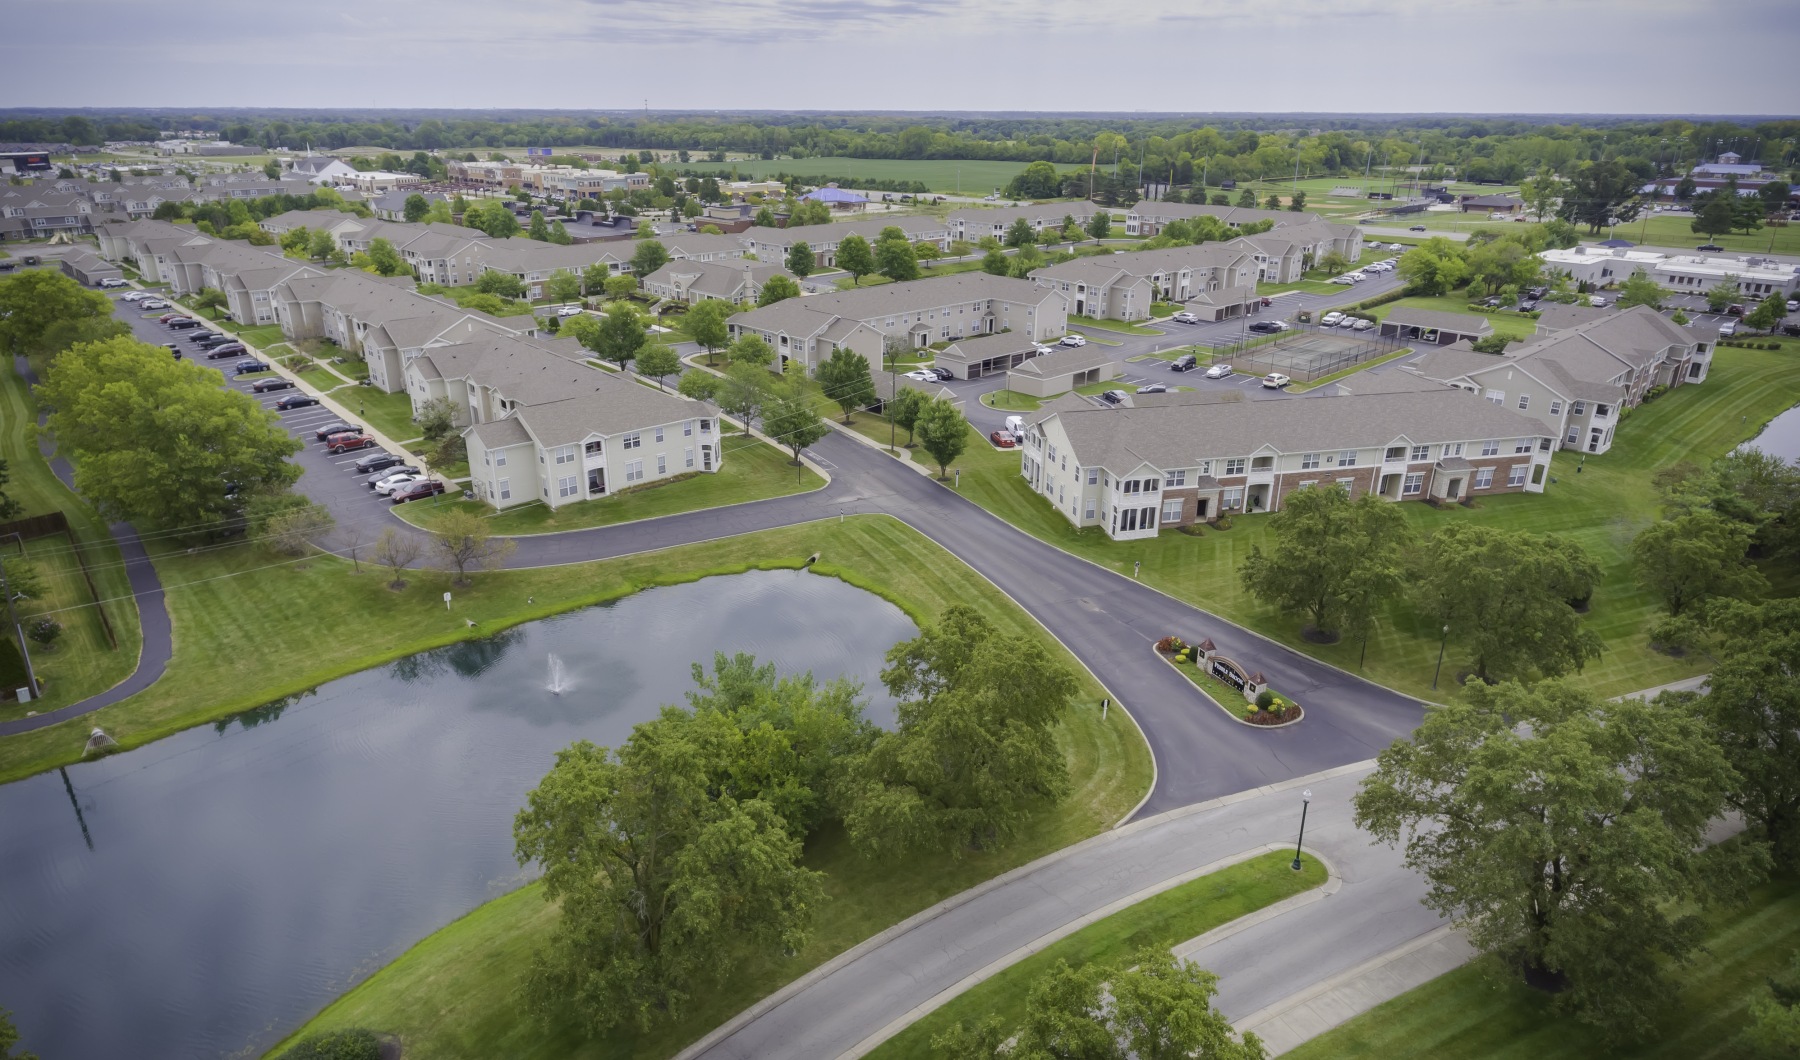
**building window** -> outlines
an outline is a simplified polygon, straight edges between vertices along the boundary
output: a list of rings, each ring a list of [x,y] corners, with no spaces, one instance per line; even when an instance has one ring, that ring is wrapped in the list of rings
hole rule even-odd
[[[510,479],[499,479],[498,483],[499,499],[510,499],[511,495],[510,484]]]
[[[557,448],[555,455],[555,462],[558,464],[573,462],[576,458],[576,454],[574,446],[566,446]]]
[[[1443,451],[1443,456],[1450,457],[1462,456],[1464,453],[1464,443],[1458,442],[1446,444]]]
[[[1598,418],[1603,418],[1609,415],[1610,407],[1605,404],[1596,404],[1595,409],[1595,416]]]
[[[1302,470],[1311,470],[1320,467],[1320,454],[1316,453],[1306,453],[1302,455],[1300,466]]]
[[[694,425],[692,420],[683,422],[683,436],[692,436]]]
[[[1227,476],[1244,475],[1247,461],[1245,457],[1229,459],[1225,462],[1225,473]]]
[[[1391,446],[1386,449],[1384,455],[1384,462],[1397,462],[1403,460],[1406,456],[1408,451],[1405,446]]]
[[[1507,483],[1509,487],[1517,487],[1525,484],[1528,464],[1515,464],[1510,467]]]
[[[1096,485],[1098,481],[1098,477],[1099,473],[1097,468],[1090,467],[1086,471],[1086,485]]]
[[[1235,487],[1223,490],[1221,497],[1221,507],[1228,510],[1236,510],[1242,507],[1244,492],[1242,488]]]
[[[584,443],[584,452],[590,456],[603,454],[603,441],[597,440]]]
[[[1085,520],[1093,520],[1096,516],[1096,505],[1094,500],[1090,498],[1085,502]]]
[[[664,431],[663,427],[659,426],[654,429],[654,440],[660,443],[664,440]]]
[[[1549,408],[1549,413],[1553,416],[1561,415],[1562,410],[1562,402],[1558,400],[1551,400]]]
[[[626,466],[626,482],[633,482],[640,481],[645,477],[644,472],[644,464],[642,460],[628,462]]]
[[[1422,492],[1424,476],[1422,472],[1406,474],[1403,481],[1402,496],[1415,496]]]
[[[660,477],[666,474],[666,456],[659,453],[656,459],[657,467],[657,471]]]
[[[1530,395],[1526,394],[1520,394],[1518,401],[1518,409],[1522,411],[1528,410],[1530,402]]]
[[[1174,488],[1184,486],[1186,481],[1185,476],[1185,469],[1165,472],[1164,483],[1164,488]]]
[[[1499,444],[1497,440],[1484,441],[1479,455],[1484,456],[1490,456],[1497,455],[1499,448]]]
[[[702,434],[710,433],[711,429],[711,422],[710,418],[704,418],[700,420],[700,430]]]
[[[1515,454],[1529,453],[1533,447],[1532,439],[1527,438],[1518,440],[1515,444]]]
[[[1167,499],[1162,506],[1161,520],[1164,524],[1178,522],[1182,516],[1183,502],[1179,499]]]
[[[641,446],[641,435],[638,431],[624,435],[622,438],[622,447],[627,450],[634,449]]]
[[[1339,452],[1337,459],[1337,466],[1342,467],[1351,467],[1356,466],[1357,460],[1357,451],[1353,450]]]
[[[564,498],[576,495],[578,476],[559,477],[557,488],[559,497]]]
[[[1491,486],[1493,475],[1493,469],[1484,467],[1477,470],[1473,482],[1473,488],[1478,489],[1485,489]]]
[[[493,452],[493,462],[495,466],[506,466],[507,462],[507,456],[504,450]]]
[[[1578,417],[1585,414],[1585,402],[1581,401],[1574,401],[1571,407],[1571,414]]]
[[[694,449],[690,447],[684,450],[684,466],[687,468],[692,468],[695,466],[694,455]]]
[[[1505,397],[1504,391],[1489,388],[1485,391],[1484,397],[1492,403],[1498,405],[1503,404]]]

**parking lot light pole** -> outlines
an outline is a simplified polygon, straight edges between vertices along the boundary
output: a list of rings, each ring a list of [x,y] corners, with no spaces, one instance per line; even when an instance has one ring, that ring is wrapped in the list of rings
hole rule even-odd
[[[1301,854],[1307,810],[1309,806],[1312,792],[1308,788],[1302,791],[1303,805],[1302,818],[1297,839],[1295,855],[1291,864],[1291,870],[1298,872],[1302,867]]]
[[[1451,626],[1444,624],[1442,631],[1442,637],[1440,645],[1440,653],[1434,673],[1434,677],[1431,688],[1435,691],[1437,688],[1439,676],[1441,675],[1441,667],[1447,643],[1447,637]]]

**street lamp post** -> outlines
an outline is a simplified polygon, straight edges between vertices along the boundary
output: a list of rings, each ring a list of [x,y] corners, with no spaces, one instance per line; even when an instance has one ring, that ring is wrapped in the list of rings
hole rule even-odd
[[[1296,852],[1291,864],[1292,871],[1300,871],[1302,867],[1301,856],[1307,811],[1312,794],[1309,788],[1302,791],[1303,805],[1302,818],[1296,844]]]
[[[1441,667],[1447,643],[1447,638],[1450,628],[1448,624],[1445,624],[1442,629],[1442,637],[1440,645],[1440,651],[1432,684],[1432,688],[1435,692],[1437,688],[1439,676],[1441,675]]]

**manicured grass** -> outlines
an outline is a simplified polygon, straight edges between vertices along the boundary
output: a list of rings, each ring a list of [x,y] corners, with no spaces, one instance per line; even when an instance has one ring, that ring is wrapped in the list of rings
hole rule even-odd
[[[298,377],[320,392],[328,392],[342,386],[348,385],[348,381],[325,367],[319,366],[302,371],[298,373]]]
[[[1019,392],[1015,392],[1008,389],[1004,389],[983,394],[981,398],[982,403],[997,410],[1018,412],[1033,411],[1039,408],[1042,402],[1039,398]]]
[[[1766,978],[1785,967],[1800,945],[1800,884],[1785,879],[1756,888],[1746,906],[1711,914],[1703,947],[1691,964],[1671,973],[1679,988],[1678,1001],[1663,1017],[1658,1033],[1644,1044],[1628,1045],[1609,1040],[1587,1025],[1552,1012],[1550,997],[1523,984],[1485,958],[1417,987],[1284,1054],[1286,1060],[1428,1060],[1581,1060],[1602,1055],[1627,1060],[1730,1060],[1766,1056],[1747,1036],[1750,1003],[1766,993]]]
[[[410,522],[431,529],[448,510],[467,509],[489,516],[495,534],[518,535],[574,530],[730,505],[813,490],[825,486],[825,480],[808,468],[797,476],[788,453],[760,441],[739,438],[723,444],[725,458],[717,473],[696,472],[688,476],[554,509],[538,503],[496,513],[489,504],[442,497],[399,505],[395,511]]]
[[[693,162],[675,168],[703,173],[725,174],[738,173],[738,179],[760,180],[782,173],[850,178],[852,187],[856,178],[922,182],[934,192],[969,195],[982,195],[1001,189],[1023,170],[1028,163],[980,160],[920,160],[852,158],[827,156],[799,159],[749,160],[721,163]],[[1060,170],[1067,172],[1081,171],[1084,166],[1060,166]]]
[[[931,1038],[962,1022],[972,1025],[997,1014],[1010,1029],[1024,1019],[1026,998],[1032,981],[1065,960],[1074,968],[1126,958],[1144,947],[1170,948],[1238,918],[1325,883],[1328,874],[1312,856],[1302,856],[1302,871],[1293,872],[1291,854],[1271,852],[1183,883],[1088,926],[1005,969],[934,1010],[867,1055],[878,1060],[932,1060]]]
[[[248,345],[264,351],[277,344],[284,342],[285,338],[279,325],[242,326],[227,318],[219,320],[218,324],[223,328],[234,333]]]
[[[1078,315],[1069,315],[1068,322],[1071,327],[1096,329],[1134,335],[1145,335],[1152,336],[1162,334],[1159,330],[1147,328],[1122,321]]]
[[[1103,721],[1091,706],[1105,692],[1085,671],[1079,671],[1080,690],[1058,738],[1069,761],[1075,791],[1060,807],[1040,815],[1006,849],[970,853],[958,861],[926,856],[902,861],[869,861],[852,851],[840,832],[827,829],[808,842],[807,863],[829,875],[811,941],[792,959],[748,953],[733,975],[704,989],[679,1025],[644,1036],[617,1034],[590,1040],[568,1021],[546,1029],[525,1016],[515,997],[530,956],[554,921],[535,884],[489,903],[429,937],[329,1007],[295,1034],[364,1025],[401,1034],[410,1060],[483,1056],[522,1058],[667,1057],[757,999],[863,939],[975,883],[1105,829],[1126,813],[1149,786],[1149,759],[1140,737],[1122,712]],[[760,567],[797,567],[815,550],[824,557],[813,569],[880,593],[923,623],[953,602],[974,606],[1005,632],[1034,637],[1067,663],[1074,661],[1030,616],[948,554],[894,519],[857,516],[605,562],[479,577],[474,588],[460,591],[470,615],[504,615],[482,623],[481,636],[509,622],[623,594],[647,586]],[[316,612],[302,620],[298,612],[322,605],[334,616],[347,611],[386,631],[404,625],[416,651],[435,628],[439,643],[463,637],[460,615],[443,616],[437,596],[442,580],[430,578],[397,596],[379,587],[380,576],[348,577],[341,562],[323,561],[295,577],[337,587],[349,584],[355,599],[342,611],[315,592],[283,597],[281,622],[306,644],[282,640],[273,645],[283,660],[310,662],[345,649]],[[239,605],[235,614],[273,633],[252,608]],[[360,646],[379,650],[393,635],[376,631],[378,643]],[[192,677],[225,685],[229,674]]]
[[[1495,333],[1517,340],[1529,338],[1535,334],[1536,322],[1532,317],[1512,311],[1496,313],[1476,313],[1469,309],[1469,299],[1463,291],[1457,291],[1442,296],[1410,296],[1367,311],[1378,320],[1384,320],[1395,308],[1406,307],[1456,313],[1489,320]]]
[[[859,279],[849,273],[834,279],[835,286],[841,291],[845,291],[888,284],[894,281],[888,277],[877,273],[863,276]]]
[[[410,396],[406,392],[386,393],[372,387],[350,387],[334,393],[333,398],[359,419],[396,442],[409,441],[420,437],[420,428],[412,421],[412,404]]]
[[[39,452],[36,433],[37,409],[23,381],[10,364],[0,372],[0,458],[8,462],[7,496],[22,505],[21,517],[62,510],[75,537],[81,541],[101,599],[118,638],[118,650],[109,649],[100,634],[85,581],[81,580],[66,538],[56,537],[29,542],[26,547],[46,581],[47,595],[43,601],[21,601],[21,616],[54,610],[66,633],[54,653],[33,654],[41,678],[48,682],[43,699],[23,705],[10,701],[0,705],[0,717],[19,717],[29,709],[41,712],[67,705],[103,691],[127,677],[135,666],[141,642],[139,617],[117,547],[99,514],[59,481]],[[9,556],[17,553],[16,541],[0,542]],[[82,608],[73,612],[62,609],[73,606]]]
[[[1575,679],[1599,693],[1617,695],[1693,676],[1705,670],[1704,660],[1671,658],[1649,649],[1648,630],[1661,613],[1657,601],[1637,584],[1628,562],[1631,538],[1658,516],[1658,502],[1649,480],[1651,471],[1685,459],[1706,464],[1755,434],[1767,420],[1800,400],[1800,372],[1782,352],[1720,348],[1707,383],[1675,389],[1636,411],[1620,426],[1611,453],[1588,458],[1578,474],[1579,453],[1557,452],[1546,493],[1482,497],[1474,509],[1437,509],[1413,502],[1398,507],[1421,533],[1456,520],[1566,536],[1583,547],[1601,565],[1602,577],[1584,622],[1602,638],[1606,651]],[[1231,531],[1191,537],[1171,530],[1139,542],[1112,542],[1098,529],[1077,530],[1019,478],[1019,457],[972,445],[960,460],[963,493],[1028,533],[1126,575],[1141,560],[1141,579],[1161,590],[1250,627],[1282,643],[1409,694],[1432,698],[1448,696],[1453,683],[1436,692],[1429,687],[1439,645],[1437,628],[1404,605],[1393,606],[1370,637],[1366,666],[1359,667],[1360,644],[1350,637],[1335,645],[1317,646],[1299,637],[1300,621],[1257,602],[1244,592],[1236,570],[1253,544],[1270,547],[1266,515],[1234,516]],[[1446,677],[1467,663],[1466,655],[1453,643],[1444,663]],[[1181,631],[1191,639],[1209,631]]]
[[[1616,230],[1604,230],[1598,235],[1590,235],[1584,226],[1580,228],[1582,240],[1595,241],[1616,237],[1636,243],[1686,250],[1708,243],[1722,246],[1728,251],[1764,253],[1771,251],[1778,254],[1800,254],[1800,224],[1789,224],[1785,226],[1766,226],[1747,235],[1738,232],[1711,237],[1691,231],[1692,215],[1674,214],[1658,214],[1618,226]]]
[[[1349,289],[1342,285],[1337,285],[1322,281],[1304,279],[1296,282],[1278,284],[1260,281],[1257,285],[1257,294],[1264,296],[1295,291],[1308,294],[1327,295],[1338,293],[1349,294]]]
[[[970,261],[950,262],[921,268],[920,273],[921,278],[979,271],[983,265],[979,259]]]

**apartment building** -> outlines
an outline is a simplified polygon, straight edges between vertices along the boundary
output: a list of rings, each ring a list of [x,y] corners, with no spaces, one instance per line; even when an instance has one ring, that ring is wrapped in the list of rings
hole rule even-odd
[[[1553,444],[1538,422],[1450,387],[1434,387],[1428,390],[1322,397],[1224,401],[1216,394],[1164,395],[1168,400],[1125,408],[1101,408],[1084,401],[1058,400],[1030,418],[1021,457],[1021,476],[1076,527],[1100,526],[1115,541],[1151,537],[1163,529],[1214,519],[1223,514],[1277,511],[1294,490],[1337,484],[1357,497],[1369,492],[1391,501],[1431,499],[1448,502],[1506,492],[1543,492]]]
[[[1533,418],[1559,446],[1598,455],[1609,451],[1622,409],[1639,404],[1651,386],[1677,386],[1704,382],[1712,359],[1712,336],[1675,325],[1647,306],[1636,306],[1551,331],[1497,355],[1479,354],[1462,342],[1404,359],[1398,365],[1407,372],[1479,395],[1490,403]]]
[[[1159,301],[1188,303],[1189,309],[1213,321],[1241,314],[1254,295],[1259,270],[1251,253],[1232,245],[1215,243],[1080,258],[1031,271],[1032,281],[1063,294],[1072,315],[1133,321],[1150,318],[1152,304]]]
[[[1267,232],[1233,239],[1229,245],[1242,249],[1251,255],[1258,268],[1258,279],[1273,283],[1290,283],[1298,281],[1328,255],[1336,253],[1352,264],[1360,260],[1363,242],[1362,234],[1352,225],[1317,222],[1279,225]],[[1290,217],[1307,215],[1286,214]]]
[[[1040,233],[1047,229],[1061,229],[1069,218],[1084,229],[1096,212],[1104,211],[1090,202],[1040,204],[1015,207],[962,209],[950,213],[947,222],[951,239],[974,243],[988,237],[1004,241],[1007,230],[1021,217],[1030,224],[1034,232]]]
[[[738,305],[754,305],[767,282],[776,275],[797,281],[796,277],[780,264],[767,264],[750,260],[712,262],[693,259],[675,259],[641,281],[642,290],[655,297],[693,305],[708,299],[719,299]]]
[[[746,249],[765,261],[783,261],[794,244],[805,242],[810,248],[819,267],[835,266],[837,248],[843,239],[854,233],[872,245],[884,228],[895,227],[904,232],[909,242],[930,242],[947,251],[951,238],[947,223],[928,216],[902,216],[891,218],[849,221],[785,228],[751,227],[736,237]]]
[[[1229,227],[1234,228],[1266,220],[1275,228],[1291,225],[1326,223],[1320,215],[1306,211],[1269,210],[1251,207],[1219,206],[1169,202],[1158,200],[1142,200],[1128,210],[1126,216],[1126,232],[1131,235],[1154,236],[1175,220],[1190,220],[1202,216],[1214,217]]]
[[[729,323],[732,339],[753,334],[768,342],[777,355],[776,370],[784,370],[791,360],[808,373],[837,347],[848,347],[878,363],[890,336],[915,349],[966,337],[1010,331],[1038,342],[1056,340],[1066,331],[1067,309],[1063,295],[1031,281],[971,272],[787,300],[733,316]]]
[[[416,410],[435,397],[450,400],[467,445],[473,491],[500,510],[539,501],[552,509],[689,474],[717,472],[724,459],[717,411],[710,405],[639,385],[632,377],[598,370],[582,363],[588,353],[571,340],[547,340],[485,335],[460,342],[434,345],[406,363],[407,391]]]

